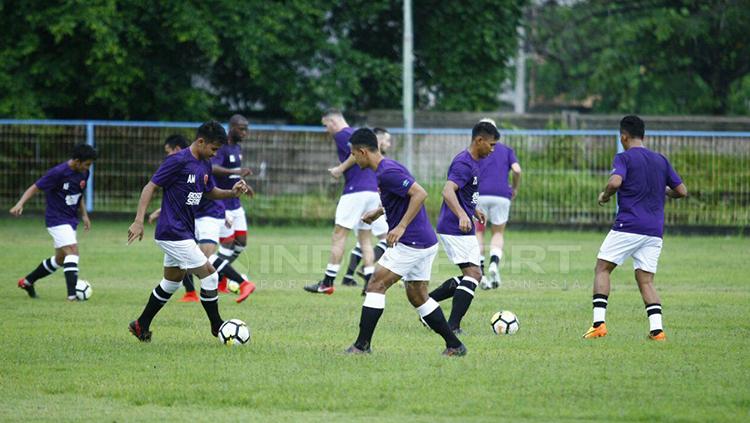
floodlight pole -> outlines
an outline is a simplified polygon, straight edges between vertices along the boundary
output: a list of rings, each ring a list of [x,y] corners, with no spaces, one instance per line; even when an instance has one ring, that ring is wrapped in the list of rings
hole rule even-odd
[[[412,19],[412,5],[411,0],[404,0],[404,8],[403,12],[404,18],[403,49],[403,106],[404,132],[406,137],[404,155],[404,161],[407,168],[412,172],[414,148],[413,143],[413,122],[414,118],[413,107],[413,42]]]

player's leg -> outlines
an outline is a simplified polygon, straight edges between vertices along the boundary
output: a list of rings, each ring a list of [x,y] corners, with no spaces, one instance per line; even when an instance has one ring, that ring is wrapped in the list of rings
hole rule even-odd
[[[355,354],[367,353],[371,352],[370,345],[375,328],[384,311],[385,303],[385,293],[389,287],[399,280],[401,276],[386,268],[378,265],[366,288],[367,289],[362,307],[359,325],[359,333],[354,343],[344,352]]]
[[[405,281],[406,294],[409,301],[416,309],[420,317],[430,328],[441,336],[445,342],[446,348],[443,352],[444,355],[453,356],[461,356],[466,354],[466,348],[457,337],[455,333],[451,330],[439,305],[435,300],[428,295],[427,289],[428,281]]]
[[[453,295],[452,308],[448,322],[451,329],[457,334],[463,333],[460,327],[461,321],[467,312],[474,298],[476,289],[478,285],[481,275],[480,269],[476,264],[470,263],[463,263],[458,266],[462,269],[463,276]]]
[[[200,297],[201,303],[207,315],[210,322],[212,335],[216,337],[223,320],[219,314],[218,303],[218,284],[219,278],[215,268],[204,257],[204,263],[199,266],[189,268],[189,272],[195,274],[201,281]]]
[[[653,284],[654,276],[657,270],[658,262],[662,246],[662,239],[655,237],[644,237],[642,246],[633,254],[633,263],[635,271],[635,276],[645,307],[649,322],[649,338],[653,340],[666,340],[666,336],[662,324],[662,307],[660,298]]]
[[[231,244],[227,243],[225,248],[227,249],[224,253],[225,259],[232,263],[243,253],[247,245],[247,218],[244,208],[241,207],[233,210],[227,210],[226,213],[230,215],[232,220],[232,224],[233,240]]]
[[[334,292],[334,280],[340,268],[340,264],[344,252],[344,248],[349,229],[340,225],[336,224],[333,231],[332,236],[331,251],[328,263],[322,280],[316,283],[304,286],[305,291],[316,293],[322,293],[330,295]]]
[[[503,256],[505,223],[497,225],[493,224],[491,226],[492,235],[490,243],[490,264],[488,270],[492,287],[497,288],[501,285],[500,266],[500,262]]]
[[[76,301],[77,299],[75,292],[75,288],[78,280],[79,268],[79,257],[77,244],[73,244],[71,245],[67,245],[60,248],[63,256],[63,269],[65,277],[67,292],[67,299],[70,301]]]
[[[161,282],[153,289],[145,306],[140,316],[129,324],[129,331],[141,341],[146,342],[150,342],[151,338],[150,324],[155,316],[169,300],[179,287],[185,275],[185,271],[178,266],[174,266],[176,261],[169,259],[165,256],[165,263],[170,264],[169,266],[165,265]]]
[[[18,281],[18,287],[25,290],[30,298],[37,298],[37,294],[35,290],[34,283],[43,278],[50,275],[60,268],[64,257],[61,249],[55,249],[55,255],[44,260],[30,273]]]
[[[486,290],[491,288],[491,284],[485,275],[485,255],[484,238],[485,230],[486,226],[478,221],[475,221],[475,231],[477,239],[479,245],[480,259],[480,266],[481,277],[480,284],[481,288]]]
[[[221,281],[232,280],[240,283],[239,296],[236,302],[240,303],[246,299],[255,289],[255,285],[234,269],[229,260],[216,253],[220,237],[221,230],[224,225],[224,220],[210,217],[196,218],[196,237],[199,241],[199,246],[204,255],[208,258],[210,263],[216,270]],[[217,288],[218,292],[225,292],[223,289]]]
[[[372,233],[370,229],[360,229],[357,234],[359,244],[361,249],[363,266],[364,280],[363,295],[365,294],[368,283],[374,271],[374,255],[373,248],[371,243]]]
[[[593,293],[592,302],[593,310],[592,327],[582,336],[587,339],[607,336],[607,330],[605,321],[611,282],[611,272],[616,268],[617,264],[603,259],[597,259],[593,289]]]
[[[181,284],[185,287],[185,293],[182,298],[177,301],[182,302],[199,302],[199,300],[195,287],[193,279],[193,275],[186,272]]]
[[[354,248],[351,250],[347,270],[342,280],[342,284],[346,286],[356,286],[357,284],[354,278],[354,274],[356,270],[360,263],[362,257],[361,248],[358,241]]]

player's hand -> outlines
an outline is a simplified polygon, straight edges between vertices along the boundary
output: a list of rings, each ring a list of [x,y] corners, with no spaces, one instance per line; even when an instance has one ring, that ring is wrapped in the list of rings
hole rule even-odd
[[[518,190],[517,188],[513,188],[512,191],[511,200],[514,200],[516,198]]]
[[[149,214],[148,221],[149,224],[152,224],[159,218],[160,214],[160,209]]]
[[[470,218],[464,213],[462,213],[462,215],[459,219],[459,228],[462,232],[466,233],[472,230],[472,223]]]
[[[386,242],[389,247],[394,247],[399,241],[405,232],[405,228],[399,225],[392,230],[387,234]]]
[[[380,212],[380,208],[373,210],[367,212],[362,215],[361,219],[363,223],[369,224],[373,223],[376,219],[380,217],[381,213]]]
[[[336,179],[338,179],[342,176],[343,172],[340,167],[341,166],[337,166],[333,167],[328,169],[328,170],[332,177]]]
[[[606,203],[609,202],[610,198],[608,195],[607,197],[605,192],[601,192],[598,197],[598,203],[601,207],[602,206]]]
[[[475,216],[479,222],[480,223],[483,225],[486,224],[486,215],[478,209],[475,209]]]
[[[23,210],[23,206],[18,204],[16,205],[9,210],[10,214],[17,217],[22,215]]]
[[[130,226],[128,230],[128,240],[127,244],[129,245],[137,239],[141,241],[143,236],[144,230],[144,226],[142,222],[134,221]]]
[[[254,194],[254,191],[250,187],[245,181],[241,179],[231,188],[235,197],[239,197],[243,194],[248,194],[251,198]]]
[[[83,217],[82,215],[82,221],[84,226],[84,230],[87,231],[89,231],[91,227],[91,221],[88,215],[84,215]]]
[[[248,168],[240,168],[239,170],[239,174],[241,177],[245,177],[253,174],[252,170]]]

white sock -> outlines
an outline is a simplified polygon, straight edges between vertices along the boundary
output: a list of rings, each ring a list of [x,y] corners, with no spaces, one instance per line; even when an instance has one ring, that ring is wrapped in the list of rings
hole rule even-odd
[[[656,303],[654,304],[650,304],[646,306],[646,311],[648,315],[649,323],[650,327],[650,331],[663,330],[662,321],[662,309],[661,304]]]

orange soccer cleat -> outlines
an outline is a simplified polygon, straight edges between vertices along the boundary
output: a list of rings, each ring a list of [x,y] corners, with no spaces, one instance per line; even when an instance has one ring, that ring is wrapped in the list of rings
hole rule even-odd
[[[192,302],[200,302],[200,300],[196,292],[197,291],[190,291],[185,293],[183,297],[178,300],[178,302],[185,302],[183,303]]]
[[[597,327],[591,327],[583,336],[584,339],[590,339],[602,337],[606,336],[608,332],[605,323],[603,323]]]
[[[648,337],[650,340],[659,341],[666,341],[666,335],[664,331],[660,331],[659,333],[655,335],[649,334]]]
[[[220,280],[218,286],[218,292],[227,294],[231,292],[227,288],[228,279],[226,276],[222,276]]]
[[[241,303],[252,293],[253,293],[256,288],[255,284],[251,282],[246,280],[241,283],[239,287],[239,296],[236,300],[237,303]]]

